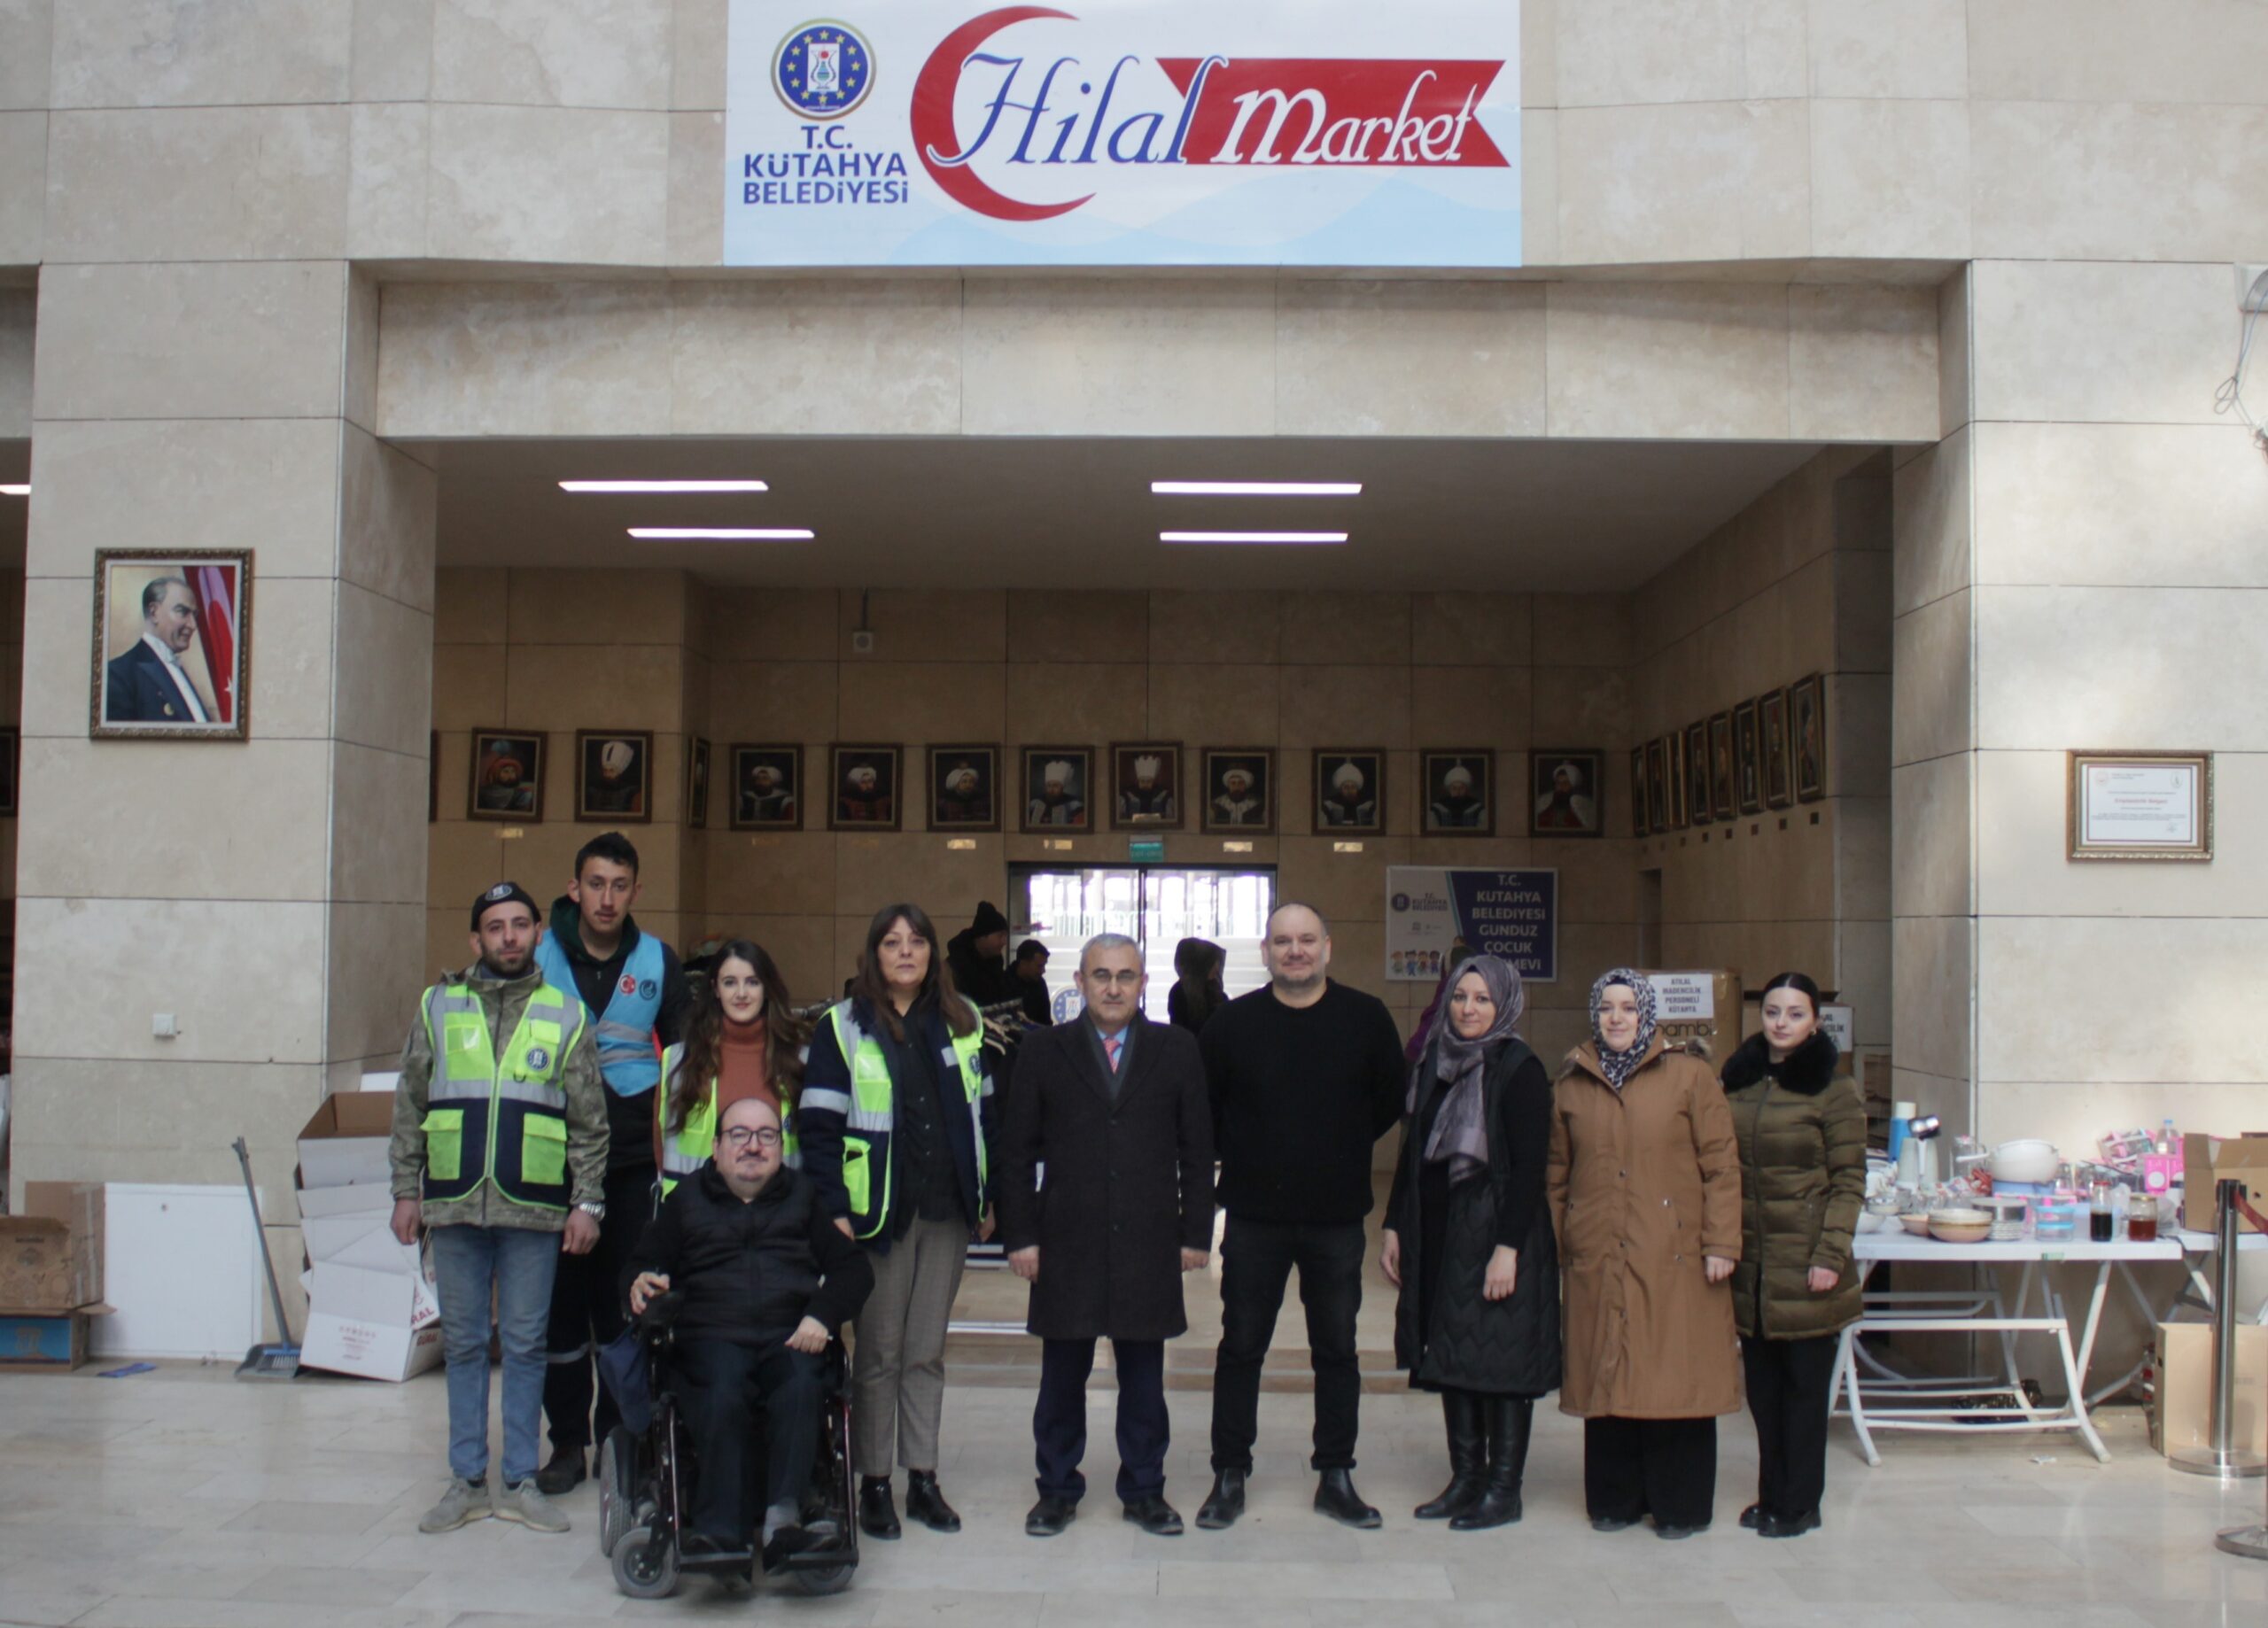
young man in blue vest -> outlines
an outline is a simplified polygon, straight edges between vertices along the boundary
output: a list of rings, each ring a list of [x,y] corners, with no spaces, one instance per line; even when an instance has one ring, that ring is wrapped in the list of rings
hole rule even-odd
[[[656,1171],[652,1142],[660,1049],[679,1041],[690,997],[677,957],[662,941],[641,934],[630,913],[640,891],[638,853],[620,833],[608,832],[583,844],[567,894],[554,903],[549,931],[537,946],[536,957],[550,983],[579,997],[602,1076],[610,1139],[597,1247],[586,1257],[563,1264],[554,1285],[544,1398],[552,1451],[538,1478],[547,1494],[562,1495],[585,1478],[586,1449],[605,1438],[618,1417],[610,1395],[594,1383],[594,1352],[621,1331],[623,1318],[617,1283],[644,1225],[654,1212]]]
[[[438,1533],[492,1515],[545,1531],[564,1531],[570,1523],[536,1485],[546,1332],[555,1270],[563,1260],[586,1260],[595,1244],[609,1136],[594,1045],[573,995],[548,984],[533,957],[541,925],[532,896],[508,881],[484,892],[471,910],[475,963],[426,991],[403,1053],[393,1109],[390,1150],[392,1232],[402,1244],[415,1243],[421,1223],[430,1231],[447,1361],[451,1485],[419,1527]],[[488,1485],[487,1429],[492,1295],[503,1349],[501,1486]]]

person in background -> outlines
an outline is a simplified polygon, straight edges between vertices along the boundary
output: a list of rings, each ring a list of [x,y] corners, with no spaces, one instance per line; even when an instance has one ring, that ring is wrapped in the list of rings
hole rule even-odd
[[[1506,959],[1485,955],[1465,961],[1409,1086],[1402,1149],[1382,1237],[1381,1268],[1398,1291],[1396,1361],[1410,1372],[1412,1387],[1437,1391],[1442,1401],[1452,1477],[1441,1494],[1414,1510],[1417,1519],[1447,1519],[1454,1531],[1482,1530],[1518,1521],[1534,1400],[1557,1387],[1561,1372],[1560,1296],[1556,1244],[1545,1200],[1553,1089],[1544,1066],[1517,1033],[1526,1003],[1518,973]]]
[[[1051,955],[1049,950],[1037,939],[1027,939],[1018,945],[1010,970],[1019,988],[1021,1014],[1029,1023],[1044,1027],[1053,1022],[1052,1003],[1045,979]]]
[[[1141,1012],[1145,980],[1139,947],[1125,935],[1102,934],[1084,945],[1077,982],[1085,1004],[1081,1018],[1026,1038],[1003,1136],[1000,1236],[1013,1269],[1030,1283],[1028,1330],[1044,1341],[1040,1390],[1033,1417],[1039,1498],[1026,1519],[1030,1536],[1056,1536],[1073,1521],[1086,1485],[1079,1468],[1087,1438],[1086,1387],[1099,1337],[1110,1338],[1117,1384],[1118,1493],[1124,1518],[1155,1536],[1180,1535],[1183,1521],[1164,1496],[1169,1422],[1163,1383],[1164,1342],[1187,1331],[1181,1275],[1208,1263],[1213,1223],[1213,1144],[1205,1073],[1196,1042],[1173,1026],[1152,1024]]]
[[[601,1237],[597,1215],[608,1160],[608,1118],[589,1027],[572,993],[548,983],[533,958],[541,923],[533,898],[516,883],[501,882],[477,898],[471,911],[472,965],[427,990],[402,1053],[388,1146],[394,1237],[414,1245],[421,1223],[430,1231],[447,1368],[451,1485],[420,1521],[419,1531],[437,1534],[492,1515],[547,1533],[568,1531],[569,1518],[546,1498],[536,1480],[545,1368],[543,1343],[557,1263],[586,1258]],[[491,1307],[503,1351],[501,1487],[487,1485]]]
[[[972,1239],[987,1236],[996,1103],[979,1013],[956,989],[933,923],[917,904],[892,903],[872,918],[850,996],[832,1008],[812,1038],[796,1119],[803,1167],[839,1228],[866,1248],[874,1263],[875,1289],[858,1320],[852,1379],[852,1453],[859,1473],[858,1522],[866,1533],[887,1540],[902,1535],[890,1485],[894,1463],[908,1470],[907,1516],[940,1532],[959,1531],[961,1521],[937,1485],[946,1329]]]
[[[1721,1072],[1740,1159],[1743,1238],[1732,1287],[1749,1402],[1759,1439],[1759,1473],[1758,1500],[1742,1513],[1741,1524],[1767,1538],[1793,1538],[1820,1527],[1830,1395],[1839,1331],[1862,1314],[1860,1283],[1852,1264],[1852,1241],[1864,1199],[1867,1125],[1862,1098],[1820,1023],[1818,987],[1805,974],[1785,972],[1764,985],[1760,1030],[1735,1050]]]
[[[1226,953],[1221,945],[1201,938],[1187,937],[1177,943],[1174,960],[1177,980],[1168,996],[1169,1021],[1194,1034],[1200,1032],[1213,1013],[1227,1002],[1223,979]]]
[[[990,901],[981,901],[970,926],[953,936],[946,944],[946,962],[958,993],[983,1010],[1019,998],[1021,994],[1003,961],[1011,935],[1010,923]]]
[[[1585,1493],[1594,1531],[1624,1531],[1651,1514],[1659,1538],[1686,1539],[1711,1524],[1716,1469],[1716,1417],[1738,1409],[1740,1381],[1729,1280],[1741,1254],[1739,1160],[1723,1090],[1700,1058],[1666,1049],[1656,1032],[1656,993],[1643,973],[1619,967],[1599,977],[1589,996],[1592,1038],[1573,1050],[1555,1088],[1548,1181],[1550,1210],[1564,1260],[1565,1349],[1561,1411],[1584,1419]]]
[[[1316,1510],[1352,1527],[1376,1528],[1380,1519],[1353,1486],[1361,1379],[1355,1337],[1367,1249],[1363,1221],[1372,1205],[1371,1147],[1402,1116],[1404,1074],[1401,1040],[1391,1015],[1378,998],[1329,980],[1329,926],[1312,906],[1285,903],[1269,916],[1262,951],[1270,983],[1221,1006],[1200,1033],[1226,1216],[1221,1279],[1223,1335],[1216,1356],[1212,1415],[1213,1487],[1197,1516],[1201,1529],[1226,1529],[1242,1515],[1256,1435],[1260,1375],[1292,1269],[1298,1268],[1315,1378]]]
[[[711,1159],[721,1114],[735,1102],[753,1096],[769,1103],[782,1130],[785,1159],[796,1159],[794,1107],[804,1069],[800,1053],[808,1035],[777,965],[761,945],[736,937],[719,947],[711,960],[707,979],[694,1001],[682,1041],[665,1049],[661,1060],[661,1087],[655,1095],[654,1152],[664,1194]]]
[[[536,958],[549,983],[577,996],[588,1021],[603,1081],[610,1132],[605,1193],[594,1213],[601,1227],[596,1249],[563,1263],[554,1283],[544,1398],[552,1451],[538,1478],[546,1494],[560,1497],[586,1477],[587,1448],[604,1438],[618,1418],[613,1397],[595,1381],[595,1351],[620,1332],[623,1319],[617,1286],[627,1255],[652,1213],[656,1173],[652,1138],[661,1050],[679,1041],[691,994],[675,953],[658,939],[641,934],[631,912],[640,892],[638,851],[620,833],[608,832],[591,839],[578,851],[569,890],[553,905],[550,931],[536,944]]]

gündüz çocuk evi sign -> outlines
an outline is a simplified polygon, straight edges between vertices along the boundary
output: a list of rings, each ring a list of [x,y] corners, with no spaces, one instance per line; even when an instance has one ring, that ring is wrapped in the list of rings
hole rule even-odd
[[[1518,0],[1405,0],[1389,8],[1355,0],[1068,0],[1073,9],[1018,4],[975,12],[935,0],[864,0],[835,17],[811,16],[772,0],[732,0],[728,53],[724,261],[759,266],[1076,265],[1518,266],[1520,248],[1518,12]]]

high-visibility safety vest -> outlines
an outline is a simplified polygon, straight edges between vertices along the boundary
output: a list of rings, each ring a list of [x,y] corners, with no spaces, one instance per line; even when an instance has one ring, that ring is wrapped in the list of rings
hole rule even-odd
[[[660,1012],[666,965],[661,940],[642,933],[612,986],[603,1012],[586,1010],[594,1023],[601,1070],[610,1089],[619,1096],[633,1096],[654,1088],[661,1075],[653,1032]],[[535,956],[548,982],[580,1003],[577,981],[568,953],[554,936],[547,933],[539,942]]]
[[[688,1109],[683,1128],[672,1135],[667,1128],[668,1103],[675,1089],[675,1079],[683,1061],[685,1048],[682,1042],[664,1050],[659,1071],[664,1088],[656,1093],[656,1123],[661,1137],[660,1176],[664,1198],[682,1180],[695,1173],[713,1154],[718,1119],[716,1079],[712,1078],[703,1097]],[[793,1167],[800,1164],[792,1105],[782,1104],[782,1163]]]
[[[853,1003],[846,998],[829,1010],[837,1043],[851,1071],[852,1091],[846,1105],[838,1093],[805,1087],[804,1100],[814,1107],[824,1096],[846,1113],[841,1167],[854,1237],[862,1240],[878,1236],[889,1221],[893,1188],[892,1129],[894,1123],[893,1088],[886,1057],[878,1037],[859,1025],[853,1014]],[[980,1063],[984,1031],[980,1022],[966,1035],[951,1035],[951,1052],[965,1089],[975,1151],[980,1192],[987,1182],[987,1157],[981,1115],[984,1082]]]
[[[483,1004],[468,983],[429,988],[423,1001],[423,1018],[435,1063],[423,1127],[427,1143],[423,1198],[440,1203],[467,1198],[486,1182],[509,1203],[563,1212],[571,1200],[566,1093],[561,1082],[567,1059],[584,1036],[583,1008],[573,994],[547,983],[531,996],[500,1062],[494,1054]]]

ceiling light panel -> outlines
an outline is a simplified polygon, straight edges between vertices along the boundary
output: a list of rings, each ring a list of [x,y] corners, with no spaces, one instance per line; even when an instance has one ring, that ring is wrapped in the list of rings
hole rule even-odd
[[[1361,494],[1363,486],[1358,482],[1215,481],[1178,481],[1153,480],[1150,485],[1153,495],[1199,496],[1351,497]]]
[[[815,534],[809,529],[783,528],[658,527],[628,527],[628,536],[640,540],[735,540],[756,541],[812,541]]]
[[[768,492],[768,483],[754,479],[685,479],[681,480],[562,480],[557,483],[562,491],[575,494]]]
[[[1161,544],[1259,545],[1335,545],[1347,543],[1349,535],[1345,531],[1169,531],[1159,533]]]

